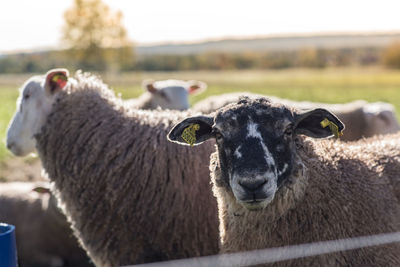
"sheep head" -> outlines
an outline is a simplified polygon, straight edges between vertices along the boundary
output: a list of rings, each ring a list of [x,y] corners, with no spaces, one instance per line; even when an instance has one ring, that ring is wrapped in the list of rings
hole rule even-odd
[[[15,156],[24,156],[35,151],[35,142],[34,135],[38,133],[46,121],[47,117],[51,110],[57,95],[68,84],[68,71],[64,69],[52,69],[44,76],[34,76],[27,80],[21,88],[20,90],[20,94],[17,100],[17,110],[12,119],[8,127],[7,134],[7,147]]]
[[[194,95],[204,91],[208,86],[203,82],[191,80],[192,81],[172,80],[164,80],[160,81],[146,80],[142,83],[142,86],[149,95],[151,100],[147,108],[152,109],[159,107],[166,109],[170,109],[185,110],[189,108],[189,95]]]
[[[334,135],[334,130],[326,125],[327,121],[336,126],[339,133],[343,130],[344,126],[335,115],[324,109],[316,109],[308,112],[300,113],[264,98],[252,100],[248,98],[241,98],[237,103],[231,104],[221,109],[213,116],[200,116],[188,118],[177,124],[170,132],[168,136],[169,140],[181,144],[199,144],[210,138],[216,138],[220,174],[217,181],[228,190],[232,192],[237,201],[245,207],[251,210],[256,210],[266,207],[274,198],[276,192],[285,182],[292,172],[296,155],[295,136],[301,134],[316,138],[324,138]]]

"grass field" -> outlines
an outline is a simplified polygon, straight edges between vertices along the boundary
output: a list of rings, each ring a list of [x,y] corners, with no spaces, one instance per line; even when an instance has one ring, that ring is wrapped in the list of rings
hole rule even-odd
[[[331,103],[339,103],[359,99],[364,99],[368,101],[385,101],[394,104],[397,110],[397,115],[400,119],[400,71],[393,71],[376,68],[361,69],[355,68],[354,69],[294,70],[264,71],[214,71],[180,72],[132,73],[126,73],[119,75],[102,75],[103,79],[124,98],[137,97],[142,91],[140,85],[142,80],[147,78],[158,79],[174,78],[179,79],[195,79],[204,81],[208,83],[207,91],[191,98],[191,104],[208,96],[222,93],[246,91],[282,97],[297,100],[306,100]],[[17,89],[29,75],[4,76],[0,75],[0,97],[1,101],[0,110],[0,162],[10,156],[5,147],[5,141],[6,128],[11,117],[15,110],[15,101],[18,95]]]

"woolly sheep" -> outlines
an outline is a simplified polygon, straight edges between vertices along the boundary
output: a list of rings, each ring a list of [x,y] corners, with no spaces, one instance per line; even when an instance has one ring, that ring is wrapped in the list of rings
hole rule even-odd
[[[139,98],[126,100],[126,104],[134,108],[143,109],[155,109],[159,107],[166,109],[184,110],[189,108],[189,99],[188,101],[189,94],[197,94],[204,91],[207,87],[206,83],[199,81],[192,80],[188,81],[176,80],[169,79],[171,80],[152,81],[154,80],[146,80],[141,84],[145,91]]]
[[[207,164],[195,163],[209,157],[213,149],[212,143],[203,147],[192,149],[176,146],[168,142],[165,137],[172,124],[191,113],[176,111],[151,111],[132,109],[124,105],[105,84],[93,75],[79,72],[67,82],[68,72],[63,69],[50,70],[43,79],[31,79],[24,86],[18,101],[18,109],[9,127],[7,135],[7,146],[16,155],[24,155],[33,151],[36,147],[43,166],[54,186],[52,190],[71,224],[75,234],[95,264],[99,266],[114,266],[212,254],[218,253],[217,205],[210,189]],[[35,121],[29,121],[31,113],[35,113]]]
[[[47,183],[16,182],[0,183],[0,221],[10,223],[16,226],[16,235],[19,266],[91,266],[90,261],[83,249],[79,247],[76,239],[73,235],[69,225],[65,217],[57,207],[56,201],[46,189]]]
[[[11,213],[3,214],[3,218],[13,221],[17,220],[18,230],[21,224],[24,230],[22,237],[26,233],[36,233],[29,235],[29,242],[18,242],[19,248],[19,259],[22,264],[29,263],[49,266],[50,262],[71,262],[71,259],[77,259],[73,261],[73,266],[84,265],[89,261],[83,250],[79,245],[75,237],[69,238],[59,243],[63,245],[55,246],[56,237],[61,235],[62,237],[72,233],[64,215],[56,210],[56,201],[49,201],[49,205],[54,205],[50,208],[55,211],[50,213],[45,209],[37,209],[37,202],[48,198],[48,194],[29,193],[30,202],[25,197],[21,198],[17,196],[30,191],[34,184],[26,183],[21,183],[14,186],[8,185],[4,187],[7,193],[8,188],[12,187],[16,193],[11,196],[8,193],[2,197],[7,198],[0,205],[10,203],[11,207],[5,206],[3,208],[9,210],[13,207],[20,205],[24,205],[24,209],[29,210],[31,205],[31,209],[36,211],[36,216],[42,216],[47,225],[52,225],[50,236],[45,234],[46,229],[38,227],[37,223],[31,224],[31,221],[25,216],[19,216],[17,212]],[[187,109],[188,101],[188,94],[198,93],[206,88],[206,83],[195,81],[188,81],[188,82],[172,80],[155,82],[147,80],[143,84],[147,89],[148,93],[143,94],[139,100],[127,100],[128,105],[137,105],[138,108],[155,108],[159,106],[162,108],[181,109]],[[40,260],[38,255],[48,255],[49,260]],[[55,242],[45,242],[46,238],[50,240]],[[76,253],[71,253],[73,246]],[[22,219],[18,220],[19,217],[23,217]],[[39,243],[43,245],[38,246]]]
[[[359,100],[343,104],[334,104],[320,103],[304,101],[300,102],[268,96],[269,99],[275,102],[284,104],[298,109],[307,110],[318,108],[324,108],[332,112],[347,126],[341,139],[345,141],[353,141],[365,137],[370,137],[376,135],[394,133],[400,131],[400,125],[396,118],[394,106],[388,103],[382,102],[369,103],[363,100]],[[264,97],[261,95],[244,92],[242,93],[231,93],[214,96],[209,97],[195,104],[192,109],[204,113],[210,113],[230,103],[238,101],[239,97],[245,95],[253,98]]]
[[[187,144],[182,137],[183,130],[195,128],[195,145],[209,139],[216,139],[217,151],[211,156],[210,167],[214,193],[218,202],[220,226],[221,252],[233,252],[353,237],[374,234],[400,231],[400,204],[399,200],[400,170],[400,134],[376,137],[352,143],[347,143],[329,139],[317,141],[307,137],[324,138],[334,134],[338,136],[345,126],[331,113],[323,109],[301,112],[270,101],[264,98],[254,100],[244,98],[221,109],[214,115],[189,117],[175,126],[168,135],[169,139],[180,144]],[[390,245],[346,251],[279,263],[275,266],[400,266],[400,243]]]

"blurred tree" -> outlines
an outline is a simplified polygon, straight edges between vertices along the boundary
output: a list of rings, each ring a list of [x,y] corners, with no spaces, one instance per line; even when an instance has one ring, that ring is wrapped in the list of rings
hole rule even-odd
[[[69,55],[79,62],[79,66],[86,69],[105,70],[126,68],[126,65],[133,64],[133,44],[128,39],[126,30],[122,23],[122,12],[112,12],[109,7],[100,0],[74,0],[73,6],[64,13],[65,24],[63,28],[63,33],[62,40],[69,49]]]
[[[300,49],[297,53],[297,66],[301,67],[312,68],[320,68],[325,67],[326,63],[323,55],[323,51],[322,50],[318,50],[314,48],[302,48],[304,49]]]
[[[382,59],[385,66],[392,68],[400,68],[400,42],[395,42],[386,48],[383,53]]]
[[[259,56],[257,53],[251,52],[243,52],[245,53],[236,54],[233,59],[234,61],[233,66],[234,64],[234,68],[239,69],[247,69],[254,68],[257,62],[257,60]]]

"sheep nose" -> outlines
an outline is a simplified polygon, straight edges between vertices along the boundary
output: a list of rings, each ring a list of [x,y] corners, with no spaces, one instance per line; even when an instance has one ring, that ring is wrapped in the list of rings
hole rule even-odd
[[[264,179],[247,179],[239,182],[240,187],[241,186],[248,191],[252,191],[253,192],[259,189],[265,184],[268,182]]]
[[[14,148],[15,144],[14,142],[7,142],[7,144],[6,145],[8,150],[11,150],[12,148],[13,146]]]

